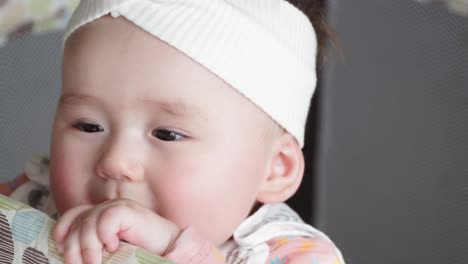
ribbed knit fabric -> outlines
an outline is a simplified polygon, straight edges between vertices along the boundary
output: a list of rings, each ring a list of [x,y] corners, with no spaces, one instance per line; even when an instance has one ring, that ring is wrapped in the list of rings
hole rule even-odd
[[[302,147],[310,100],[316,85],[315,61],[317,45],[315,32],[309,19],[299,10],[284,0],[82,0],[72,16],[65,33],[64,39],[81,26],[100,17],[110,13],[114,16],[123,16],[151,34],[166,42],[199,63],[229,84],[249,99],[289,132],[296,137]]]

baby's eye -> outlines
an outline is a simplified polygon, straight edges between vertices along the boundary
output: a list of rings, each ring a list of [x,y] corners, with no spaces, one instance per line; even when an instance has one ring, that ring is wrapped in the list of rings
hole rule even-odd
[[[77,123],[72,126],[77,129],[86,133],[92,133],[103,132],[104,130],[100,125],[88,123],[80,122]]]
[[[166,141],[174,141],[186,138],[186,136],[180,133],[173,131],[165,129],[157,129],[152,132],[152,134],[153,136],[161,140]]]

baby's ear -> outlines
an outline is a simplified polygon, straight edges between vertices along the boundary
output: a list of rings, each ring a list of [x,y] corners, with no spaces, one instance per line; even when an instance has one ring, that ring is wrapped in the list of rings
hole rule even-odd
[[[301,183],[304,171],[304,158],[299,144],[295,138],[291,134],[284,132],[274,143],[274,149],[268,167],[268,171],[257,195],[257,201],[263,203],[273,203],[284,202],[296,192]]]

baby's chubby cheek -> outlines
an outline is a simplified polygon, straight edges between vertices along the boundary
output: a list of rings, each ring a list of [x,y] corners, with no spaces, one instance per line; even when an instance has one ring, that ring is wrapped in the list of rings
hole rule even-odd
[[[56,177],[51,177],[51,182],[50,180],[52,196],[57,209],[60,214],[64,213],[67,210],[73,207],[74,202],[73,201],[69,195],[67,195],[69,190],[69,186],[65,180],[59,177],[55,176]],[[52,176],[52,171],[51,174]]]
[[[190,195],[182,195],[173,199],[169,202],[165,203],[160,213],[181,228],[189,226],[193,227],[201,235],[218,246],[231,237],[232,234],[235,229],[241,222],[245,216],[234,208],[226,208],[225,206],[221,206],[224,200],[219,196],[216,198],[211,196],[203,195],[200,191],[198,194]]]
[[[204,237],[213,243],[219,245],[231,237],[232,233],[248,214],[252,201],[245,199],[235,193],[240,191],[235,191],[228,185],[227,180],[208,179],[202,180],[204,178],[209,178],[209,175],[194,175],[193,173],[186,177],[172,177],[171,180],[159,185],[154,188],[160,208],[159,213],[173,222],[181,228],[191,226]]]
[[[78,206],[83,204],[87,204],[86,193],[87,193],[83,186],[83,182],[80,182],[80,178],[73,174],[73,165],[69,165],[65,162],[63,162],[59,159],[55,160],[51,158],[50,177],[50,182],[52,195],[56,206],[59,213],[61,214],[70,208]]]

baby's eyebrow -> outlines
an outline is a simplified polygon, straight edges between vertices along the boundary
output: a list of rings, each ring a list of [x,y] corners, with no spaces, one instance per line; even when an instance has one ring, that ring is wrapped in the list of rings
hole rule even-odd
[[[195,106],[196,105],[189,104],[181,100],[168,101],[164,101],[145,99],[143,101],[162,110],[164,112],[170,115],[178,117],[192,116],[204,119],[206,119],[206,116],[200,108]]]
[[[167,101],[148,99],[142,99],[143,102],[157,108],[171,116],[178,117],[184,117],[191,116],[203,119],[207,119],[206,114],[198,107],[194,105],[186,103],[181,100]],[[90,103],[96,105],[100,105],[104,104],[99,100],[100,99],[90,95],[70,93],[65,93],[60,96],[59,105],[67,107],[83,103]]]
[[[71,106],[76,105],[82,103],[87,103],[98,104],[99,106],[99,100],[96,98],[92,96],[79,94],[71,93],[65,93],[60,96],[59,101],[59,105],[62,106]]]

